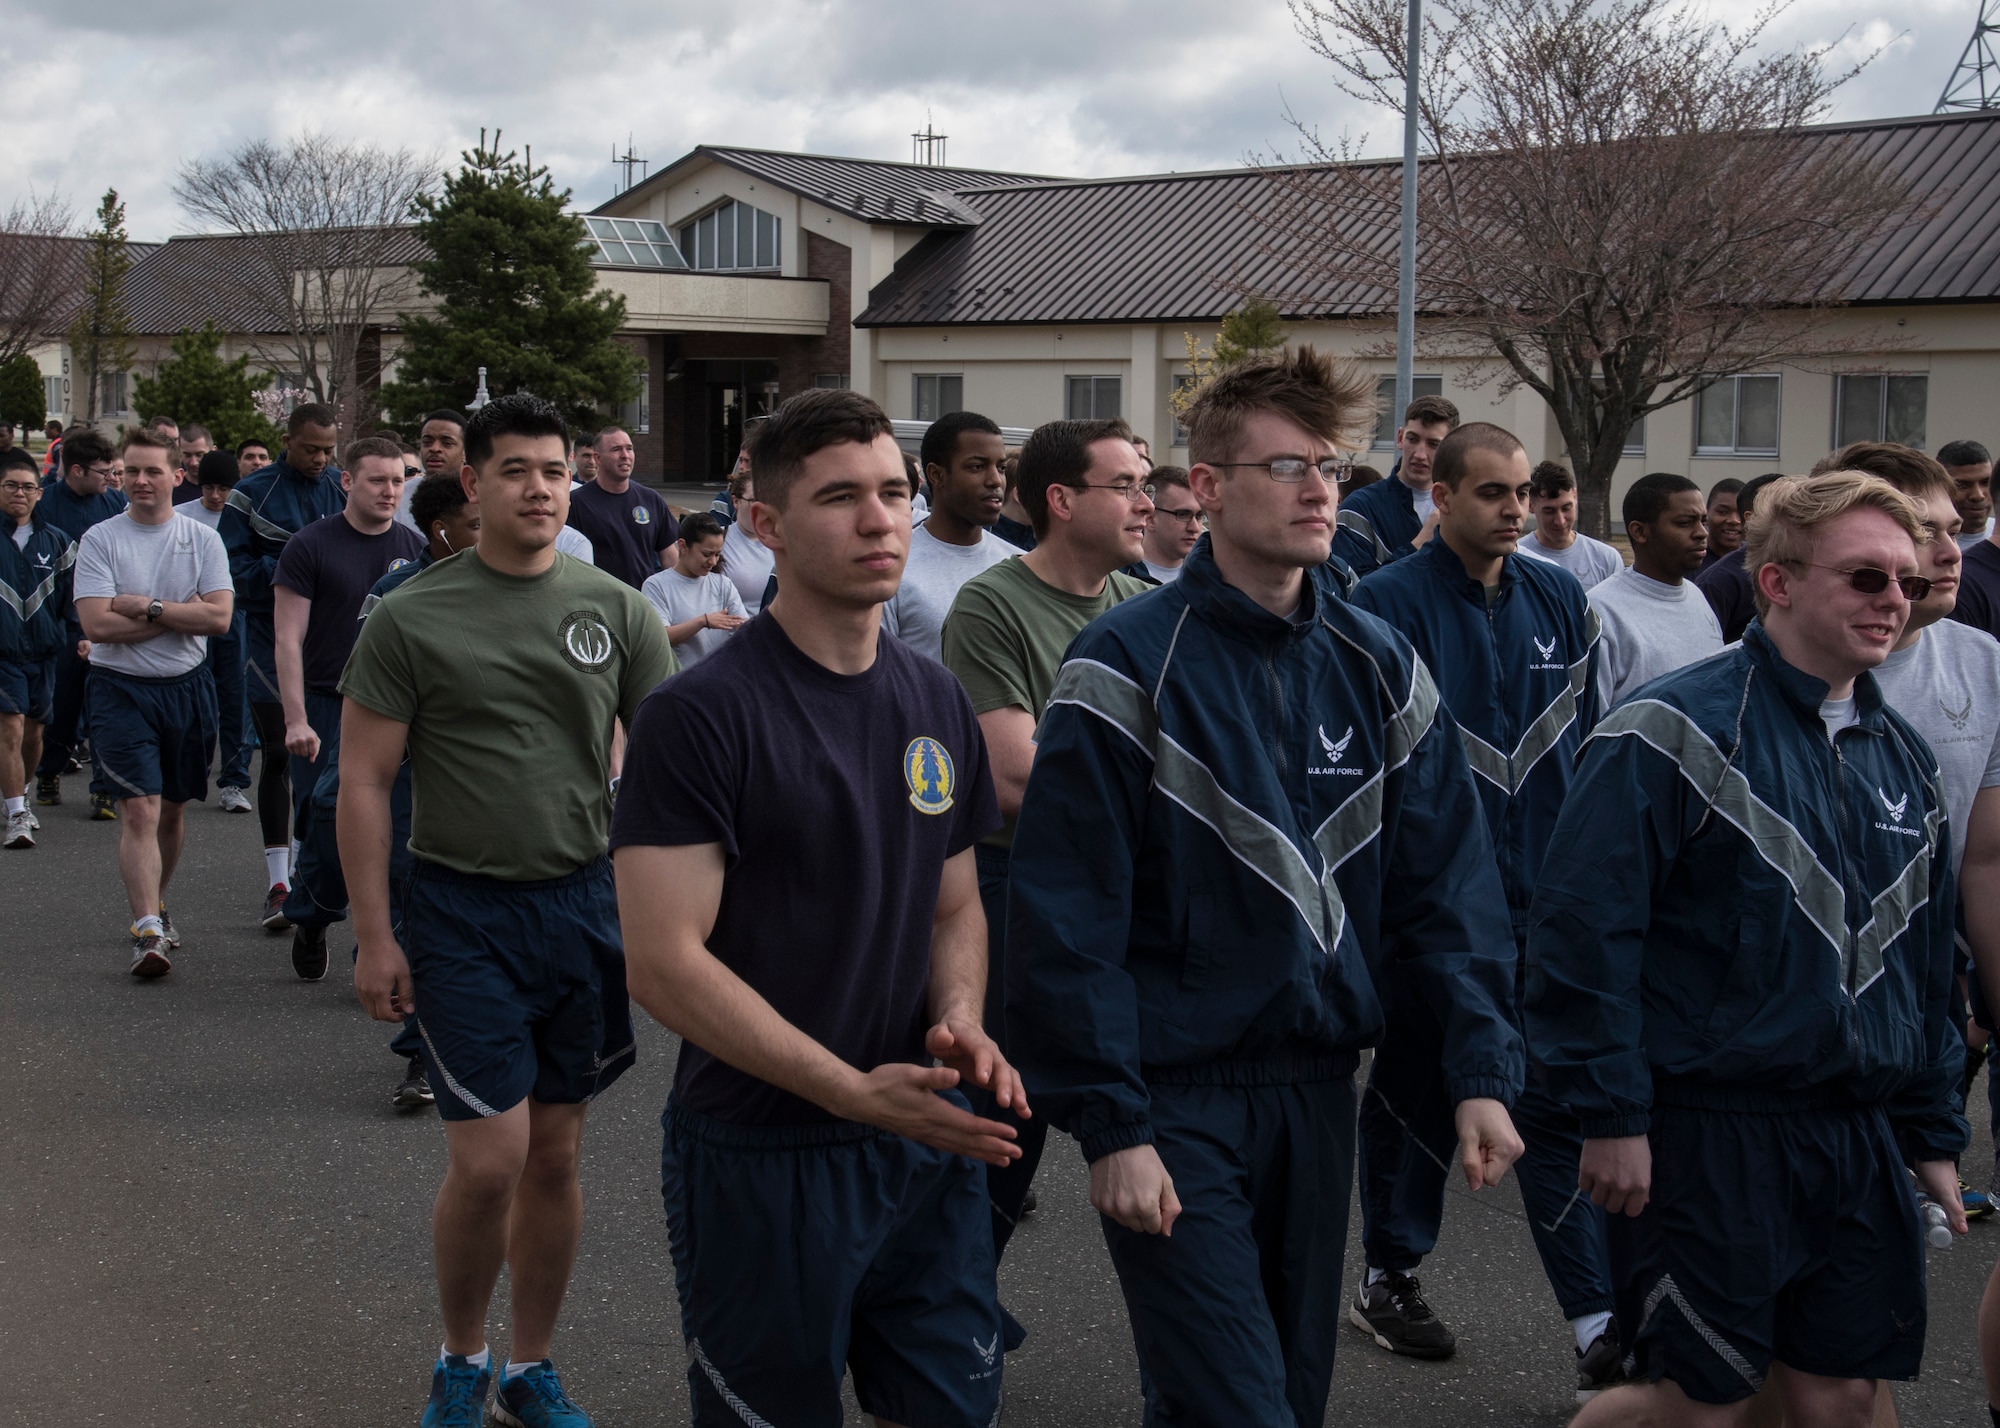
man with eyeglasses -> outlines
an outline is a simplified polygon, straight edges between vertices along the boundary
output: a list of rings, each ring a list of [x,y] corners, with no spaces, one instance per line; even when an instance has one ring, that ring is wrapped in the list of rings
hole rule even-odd
[[[45,486],[39,509],[42,520],[76,543],[89,528],[122,513],[129,503],[124,493],[107,488],[117,454],[103,436],[88,427],[75,427],[64,434],[61,477]],[[62,801],[60,780],[75,753],[83,709],[90,646],[72,609],[65,640],[59,652],[51,716],[43,731],[42,753],[37,769],[36,803],[41,806],[59,806]],[[93,794],[93,807],[112,812],[110,797]]]
[[[1150,587],[1119,571],[1142,556],[1154,489],[1126,424],[1115,419],[1055,421],[1036,428],[1020,451],[1014,489],[1031,520],[1038,541],[1033,551],[991,566],[962,585],[943,624],[942,660],[966,688],[984,734],[1003,824],[974,850],[989,937],[985,1026],[1005,1051],[1006,894],[1014,823],[1036,754],[1035,732],[1070,641],[1098,616]],[[1015,1125],[1023,1155],[1010,1166],[988,1172],[996,1255],[1003,1250],[1022,1212],[1046,1138],[1046,1123],[1038,1118],[1019,1120],[987,1098],[974,1095],[975,1112]],[[1008,1349],[1016,1348],[1024,1334],[1011,1316],[1006,1319]]]
[[[953,412],[933,422],[923,435],[921,460],[934,496],[929,515],[913,528],[908,559],[895,595],[884,607],[884,630],[933,659],[941,658],[943,621],[965,582],[995,564],[1023,553],[991,532],[1005,496],[1004,447],[999,426],[979,413]]]
[[[1612,708],[1655,679],[1720,652],[1724,646],[1723,631],[1710,604],[1691,578],[1704,567],[1707,549],[1706,513],[1699,487],[1688,478],[1671,473],[1651,473],[1636,481],[1623,498],[1621,513],[1634,555],[1634,564],[1589,590],[1589,602],[1603,628],[1603,651],[1598,675],[1603,709]]]
[[[1513,947],[1488,914],[1503,898],[1464,752],[1425,666],[1401,635],[1342,600],[1329,559],[1342,443],[1362,441],[1372,417],[1374,377],[1306,347],[1232,368],[1207,385],[1187,410],[1192,488],[1211,525],[1177,581],[1104,615],[1072,644],[1045,712],[1013,850],[1006,1001],[1009,1042],[1039,1115],[1080,1139],[1146,1383],[1147,1421],[1299,1428],[1323,1422],[1341,1322],[1359,1051],[1383,1039],[1382,986],[1392,961],[1413,974],[1452,1031],[1442,1048],[1462,1167],[1473,1188],[1496,1183],[1521,1149],[1504,1107],[1521,1089],[1521,1042],[1510,1023]]]
[[[1188,485],[1186,469],[1175,466],[1154,466],[1148,475],[1155,490],[1153,518],[1148,528],[1142,559],[1125,568],[1123,572],[1154,586],[1170,583],[1178,577],[1186,559],[1204,530],[1202,513]]]
[[[1786,1422],[1858,1428],[1874,1421],[1877,1380],[1916,1377],[1925,1330],[1924,1236],[1905,1161],[1956,1232],[1966,1231],[1954,1164],[1969,1138],[1958,1100],[1964,1045],[1953,1012],[1953,875],[1940,768],[1917,729],[1886,704],[1874,677],[1929,590],[1915,551],[1926,532],[1916,504],[1875,476],[1841,472],[1774,482],[1758,496],[1746,543],[1759,617],[1732,651],[1658,680],[1598,723],[1550,843],[1530,920],[1523,1021],[1535,1075],[1583,1121],[1580,1187],[1608,1211],[1625,1253],[1619,1316],[1637,1327],[1628,1357],[1636,1383],[1601,1394],[1574,1421],[1580,1427],[1733,1423],[1779,1362]]]
[[[34,457],[21,449],[0,452],[0,529],[7,538],[0,543],[0,648],[0,794],[5,800],[4,846],[9,849],[32,849],[38,821],[27,806],[27,771],[39,760],[42,727],[50,719],[58,654],[70,642],[66,633],[71,614],[69,590],[75,547],[70,538],[36,513],[42,490]]]

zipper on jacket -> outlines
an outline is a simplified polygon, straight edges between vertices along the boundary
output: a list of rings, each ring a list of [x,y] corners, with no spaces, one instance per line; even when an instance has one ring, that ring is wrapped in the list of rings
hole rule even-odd
[[[1843,898],[1842,930],[1846,964],[1844,981],[1851,1000],[1855,997],[1858,972],[1858,938],[1846,913],[1846,902],[1854,886],[1848,846],[1853,816],[1849,803],[1845,759],[1838,746],[1837,735],[1828,734],[1827,741],[1833,757],[1835,783],[1839,820],[1837,829]],[[1859,1028],[1851,1025],[1852,1034],[1858,1040]]]

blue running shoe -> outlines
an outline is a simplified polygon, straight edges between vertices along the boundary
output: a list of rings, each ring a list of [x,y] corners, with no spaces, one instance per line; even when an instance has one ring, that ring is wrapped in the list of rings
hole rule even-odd
[[[1995,1204],[1993,1198],[1987,1194],[1972,1188],[1961,1178],[1958,1183],[1962,1201],[1963,1210],[1969,1221],[1984,1218],[1995,1213]]]
[[[503,1376],[496,1391],[491,1421],[511,1428],[593,1428],[590,1417],[568,1397],[551,1361],[544,1359],[519,1375],[509,1378]]]
[[[488,1391],[493,1374],[491,1362],[484,1366],[475,1366],[462,1355],[443,1356],[435,1366],[430,1396],[421,1422],[421,1428],[482,1428]]]

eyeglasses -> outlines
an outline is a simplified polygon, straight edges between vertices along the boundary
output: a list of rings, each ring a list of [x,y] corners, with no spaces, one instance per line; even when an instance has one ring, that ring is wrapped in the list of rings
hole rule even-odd
[[[1273,481],[1288,484],[1297,484],[1303,482],[1309,470],[1315,471],[1330,484],[1345,484],[1350,478],[1355,464],[1349,458],[1328,458],[1315,463],[1296,458],[1280,458],[1267,462],[1204,463],[1211,466],[1228,469],[1263,469]]]
[[[1151,483],[1092,483],[1080,481],[1072,484],[1078,489],[1103,489],[1119,493],[1127,500],[1135,503],[1140,497],[1151,501],[1157,488]]]
[[[1156,506],[1155,513],[1156,518],[1163,518],[1169,521],[1185,525],[1204,525],[1205,518],[1202,512],[1197,508],[1181,511]]]
[[[38,483],[6,482],[0,484],[0,492],[25,494],[30,495],[34,494],[39,488]]]
[[[1804,561],[1786,562],[1830,571],[1846,576],[1850,588],[1865,595],[1882,594],[1893,580],[1907,601],[1918,602],[1927,597],[1932,587],[1932,581],[1928,577],[1916,576],[1891,577],[1886,571],[1872,567],[1843,568],[1826,566]]]

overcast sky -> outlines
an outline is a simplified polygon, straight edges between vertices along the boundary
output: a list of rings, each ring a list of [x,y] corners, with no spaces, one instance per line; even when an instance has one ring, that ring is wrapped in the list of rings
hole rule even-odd
[[[908,160],[911,132],[932,117],[955,165],[1083,176],[1221,167],[1292,147],[1285,106],[1332,136],[1347,131],[1381,154],[1399,146],[1398,119],[1346,101],[1293,33],[1284,0],[984,0],[770,0],[735,6],[704,0],[340,0],[301,8],[248,0],[0,0],[0,49],[7,77],[0,158],[0,207],[25,190],[59,188],[83,214],[109,186],[126,197],[132,235],[155,240],[192,228],[169,191],[178,164],[254,137],[285,137],[307,127],[453,157],[485,126],[503,126],[509,145],[525,141],[586,207],[614,192],[611,150],[630,134],[638,152],[658,166],[705,142]],[[1929,111],[1974,22],[1978,0],[1799,0],[1770,34],[1777,45],[1840,41],[1847,56],[1887,44],[1886,54],[1841,94],[1834,118],[1882,117]],[[1748,7],[1717,0],[1717,15]]]

